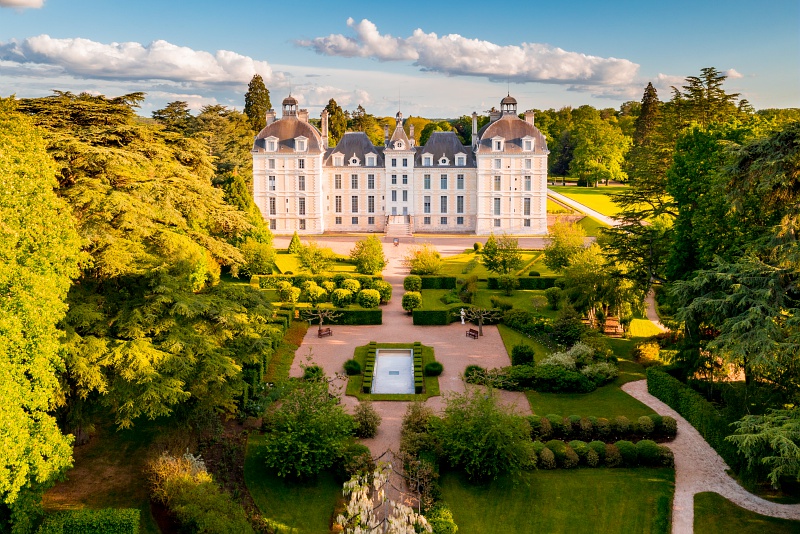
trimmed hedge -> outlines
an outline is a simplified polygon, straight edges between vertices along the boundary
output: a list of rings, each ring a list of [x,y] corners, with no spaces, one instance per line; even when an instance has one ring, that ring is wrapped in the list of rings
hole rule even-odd
[[[518,277],[519,289],[524,290],[544,290],[555,286],[556,277]],[[499,284],[499,277],[487,277],[487,288],[491,290],[500,289]]]
[[[335,308],[334,311],[342,315],[336,319],[327,321],[326,324],[339,325],[378,325],[382,324],[382,309],[378,308],[365,309],[355,308]]]
[[[456,276],[450,276],[428,275],[420,276],[421,280],[421,289],[454,289],[456,286]]]
[[[329,281],[335,282],[338,288],[343,280],[351,279],[359,281],[361,288],[370,288],[373,280],[383,280],[382,275],[367,275],[342,273],[338,273],[334,275],[330,274],[314,275],[306,274],[288,275],[284,274],[274,275],[254,275],[251,277],[250,284],[263,289],[275,289],[279,281],[287,281],[295,287],[302,287],[302,284],[310,280],[314,281],[318,286],[324,282]]]
[[[535,440],[561,439],[566,440],[576,439],[588,441],[593,440],[604,442],[608,442],[616,440],[627,440],[633,442],[644,440],[669,440],[675,437],[677,430],[672,417],[653,414],[640,417],[636,424],[630,425],[627,418],[621,417],[610,418],[583,417],[576,415],[565,417],[555,414],[548,414],[544,416],[534,415],[527,418],[531,427],[531,437]],[[646,432],[642,430],[642,426],[652,429]],[[644,424],[644,419],[650,423]]]
[[[139,534],[140,510],[136,509],[120,509],[108,508],[96,510],[85,509],[60,512],[47,517],[37,531],[37,534]]]
[[[412,313],[413,323],[415,325],[447,325],[459,319],[457,311],[463,304],[446,309],[440,309],[432,310],[415,308]]]
[[[729,435],[733,433],[728,421],[719,414],[713,405],[688,386],[671,376],[659,367],[650,367],[646,371],[648,392],[674,409],[688,421],[718,453],[733,470],[738,473],[742,469],[746,467],[746,460],[738,451],[735,445],[725,439]]]

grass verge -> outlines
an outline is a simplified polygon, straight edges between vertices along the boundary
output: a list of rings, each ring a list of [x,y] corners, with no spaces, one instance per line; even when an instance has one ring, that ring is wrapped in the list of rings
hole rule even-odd
[[[695,495],[694,504],[694,532],[706,534],[727,534],[733,532],[740,534],[759,534],[768,533],[772,534],[795,533],[800,532],[800,521],[794,521],[764,516],[741,508],[719,494],[711,492],[703,492]]]
[[[575,534],[601,532],[605,534],[641,532],[667,534],[670,528],[671,503],[674,491],[674,469],[619,469],[597,468],[587,469],[525,472],[519,480],[503,478],[486,485],[475,486],[468,483],[462,475],[450,473],[442,475],[441,484],[444,498],[451,509],[460,532],[474,533],[489,532],[496,534],[531,532],[566,533]]]
[[[586,206],[604,215],[612,217],[619,213],[619,208],[612,200],[612,196],[622,192],[628,190],[628,186],[601,186],[594,188],[567,186],[565,187],[551,186],[550,189]]]
[[[440,391],[438,377],[424,376],[425,392],[421,394],[366,394],[362,392],[363,374],[349,376],[345,395],[354,396],[360,400],[383,401],[424,401],[433,396],[440,396]],[[364,368],[368,350],[368,346],[355,347],[354,359]],[[434,351],[432,347],[422,345],[422,363],[423,367],[429,363],[435,361]],[[376,348],[413,348],[413,344],[391,343],[378,343]]]
[[[263,451],[265,444],[265,436],[253,432],[249,437],[244,469],[247,487],[256,505],[264,516],[294,528],[298,534],[329,532],[331,518],[341,493],[341,486],[330,472],[323,472],[315,479],[307,481],[294,481],[286,480],[268,472],[264,464]]]
[[[264,376],[264,381],[269,382],[274,382],[288,378],[291,367],[296,351],[302,343],[309,326],[308,321],[293,321],[287,330],[281,343],[272,355],[267,369]]]
[[[534,349],[536,361],[543,359],[551,352],[546,347],[534,339],[528,337],[500,323],[497,328],[509,357],[514,346],[520,344],[529,346]]]
[[[630,326],[630,335],[633,337],[649,337],[661,333],[660,329],[650,321],[646,319],[632,319]]]
[[[599,237],[603,229],[608,227],[607,225],[590,216],[586,216],[578,222],[578,226],[582,227],[587,237]]]

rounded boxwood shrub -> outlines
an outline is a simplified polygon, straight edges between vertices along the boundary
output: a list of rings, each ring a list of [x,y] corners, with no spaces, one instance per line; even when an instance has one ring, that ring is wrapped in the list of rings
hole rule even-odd
[[[334,306],[341,308],[348,306],[352,300],[352,292],[346,289],[339,288],[333,291],[331,295],[331,301]]]
[[[604,442],[595,440],[588,443],[588,447],[595,452],[598,456],[601,461],[605,458],[606,449],[606,445]]]
[[[481,242],[475,242],[473,245],[473,250],[476,252],[478,252],[482,250],[483,246]]]
[[[541,273],[538,271],[533,270],[529,272],[529,276],[533,277],[537,277],[541,276]]]
[[[414,291],[419,292],[422,288],[422,281],[420,276],[416,275],[408,275],[404,280],[403,286],[406,291]]]
[[[646,416],[642,416],[637,419],[637,430],[639,434],[644,435],[649,435],[653,433],[655,426],[653,421],[650,417]]]
[[[365,308],[373,308],[377,307],[380,303],[381,299],[380,293],[376,290],[372,289],[365,289],[358,292],[358,301],[359,305]]]
[[[579,463],[579,458],[575,451],[567,444],[565,447],[565,456],[562,467],[566,469],[569,469],[577,467]]]
[[[674,467],[674,456],[673,451],[668,447],[660,444],[659,448],[660,464],[665,467]]]
[[[551,440],[545,443],[546,447],[552,451],[555,457],[556,461],[559,466],[563,465],[566,455],[566,445],[563,441],[559,440]]]
[[[575,415],[571,415],[567,417],[567,418],[573,434],[576,434],[580,432],[580,426],[581,416]]]
[[[611,444],[606,444],[605,449],[604,462],[606,466],[611,468],[618,467],[622,466],[622,458],[619,449],[615,445]]]
[[[673,417],[669,416],[663,416],[661,423],[661,431],[664,436],[670,437],[674,437],[677,433],[677,421]]]
[[[586,417],[582,417],[579,422],[578,426],[579,430],[579,435],[581,439],[589,439],[593,436],[594,426],[591,420]]]
[[[439,502],[430,509],[425,515],[428,522],[432,528],[432,532],[438,534],[455,534],[458,530],[451,511],[444,502]]]
[[[549,439],[552,435],[552,428],[549,421],[546,417],[542,417],[534,415],[528,418],[531,428],[531,435],[533,440],[542,439]]]
[[[443,371],[443,366],[440,362],[434,361],[425,365],[424,370],[424,375],[432,377],[439,376]]]
[[[555,414],[547,414],[545,417],[548,419],[551,425],[553,437],[564,437],[566,433],[566,428],[564,424],[564,420],[562,416]]]
[[[482,367],[478,365],[470,365],[465,368],[464,374],[465,380],[469,383],[480,383],[485,378],[486,374],[486,370]]]
[[[354,432],[357,437],[362,438],[371,438],[375,436],[381,423],[381,418],[369,401],[364,401],[359,403],[354,412],[353,418],[356,425]]]
[[[568,444],[575,452],[578,456],[579,459],[585,463],[588,453],[591,450],[586,442],[579,440],[571,440]]]
[[[543,443],[539,440],[535,440],[532,445],[533,450],[537,455],[545,448],[546,448],[545,444]]]
[[[422,303],[422,297],[420,293],[416,291],[405,292],[401,302],[402,308],[411,313],[414,309],[421,307]]]
[[[324,281],[320,284],[319,285],[329,294],[335,290],[337,285],[333,282],[329,280],[325,281]]]
[[[611,428],[609,420],[605,418],[598,418],[595,424],[595,431],[597,436],[602,440],[606,440],[610,436],[611,432]]]
[[[630,422],[628,418],[624,416],[617,416],[612,420],[611,425],[613,433],[618,437],[622,437],[627,436],[630,431]]]
[[[320,366],[316,365],[311,365],[304,368],[303,379],[309,381],[324,380],[325,376],[324,370]]]
[[[653,423],[654,427],[654,432],[657,433],[661,433],[662,429],[662,423],[663,419],[661,415],[655,414],[651,414],[647,417],[649,417]]]
[[[589,449],[587,454],[586,463],[589,467],[597,467],[600,462],[600,458],[597,452],[593,449]]]
[[[661,458],[659,445],[653,441],[645,439],[646,440],[641,440],[635,444],[638,461],[641,465],[654,467],[659,465]]]
[[[540,468],[548,470],[556,468],[556,462],[554,453],[549,448],[545,447],[539,452],[538,457],[538,464]]]
[[[361,366],[357,360],[353,359],[348,359],[344,364],[344,370],[348,376],[352,376],[357,375],[361,373]]]
[[[351,291],[353,293],[358,293],[361,289],[361,285],[358,280],[352,279],[343,280],[340,286],[343,289]]]
[[[631,442],[627,440],[619,440],[614,444],[619,451],[624,465],[628,467],[633,467],[637,465],[638,461],[638,456],[636,446]]]
[[[372,289],[376,290],[379,294],[381,303],[387,303],[391,300],[392,292],[392,287],[390,283],[383,280],[375,280],[372,285]]]
[[[346,280],[352,278],[351,275],[344,273],[338,273],[334,275],[333,274],[332,281],[335,283],[337,287],[342,288],[341,284]]]
[[[535,352],[533,348],[526,344],[518,344],[513,347],[511,353],[511,362],[513,366],[530,364],[535,361]]]

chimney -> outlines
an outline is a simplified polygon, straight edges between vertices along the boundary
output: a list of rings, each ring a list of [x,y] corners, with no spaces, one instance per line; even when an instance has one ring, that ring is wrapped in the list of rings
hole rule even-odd
[[[525,122],[527,122],[532,125],[536,125],[534,123],[534,111],[532,110],[526,110],[524,114],[524,118]]]
[[[490,110],[489,115],[489,120],[491,124],[502,117],[502,112],[497,110],[494,107]]]
[[[328,119],[329,115],[327,110],[323,109],[321,116],[321,135],[324,147],[328,147]]]
[[[409,136],[412,147],[414,144],[415,139],[414,126],[415,125],[411,124],[409,126]]]
[[[270,109],[270,110],[266,112],[266,126],[268,126],[274,122],[275,122],[276,117],[276,113],[274,109]]]
[[[302,121],[307,123],[309,114],[307,109],[299,109],[297,113],[298,120]]]
[[[472,147],[475,148],[477,141],[477,129],[478,121],[476,112],[472,112],[472,126],[471,139]]]
[[[384,146],[389,146],[389,126],[387,123],[384,127]]]

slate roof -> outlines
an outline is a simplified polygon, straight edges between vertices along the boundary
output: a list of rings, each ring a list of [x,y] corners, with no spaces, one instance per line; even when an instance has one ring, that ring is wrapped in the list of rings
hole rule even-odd
[[[507,114],[483,127],[478,134],[479,139],[477,151],[482,153],[487,152],[492,152],[492,137],[501,137],[505,139],[504,153],[522,153],[522,138],[529,136],[534,139],[534,154],[547,154],[547,146],[545,137],[535,126],[514,115]]]
[[[323,146],[321,134],[316,128],[307,122],[301,120],[295,116],[285,116],[262,129],[258,134],[254,143],[253,150],[266,150],[266,143],[265,139],[269,137],[276,137],[278,140],[278,149],[275,153],[295,153],[295,138],[300,137],[306,137],[308,141],[307,151],[302,153],[313,155],[319,154],[324,152],[326,147]]]
[[[383,147],[375,147],[364,132],[345,132],[336,147],[327,149],[323,164],[325,166],[334,166],[333,159],[333,155],[337,153],[343,154],[345,165],[348,165],[350,160],[354,155],[358,158],[360,162],[359,166],[365,167],[366,155],[371,153],[376,154],[376,166],[380,167],[384,167],[384,160]]]
[[[462,145],[455,132],[451,131],[441,132],[432,132],[429,138],[424,146],[419,148],[416,155],[415,164],[418,168],[423,166],[423,154],[432,154],[433,158],[433,167],[451,167],[455,166],[455,159],[457,154],[462,153],[466,156],[465,167],[475,167],[475,160],[471,147]],[[448,165],[440,165],[439,162],[443,155],[449,161]]]

